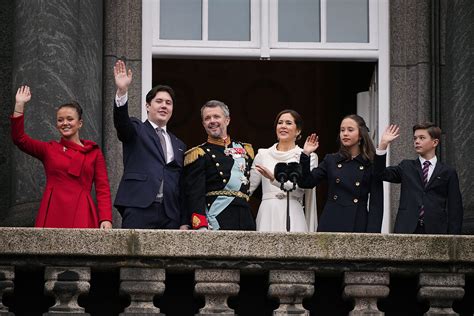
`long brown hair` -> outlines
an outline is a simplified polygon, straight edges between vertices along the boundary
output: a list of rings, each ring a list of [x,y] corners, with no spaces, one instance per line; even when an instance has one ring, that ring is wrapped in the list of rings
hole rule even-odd
[[[351,114],[344,117],[341,121],[345,119],[351,119],[356,122],[358,127],[359,133],[360,138],[359,145],[360,152],[363,158],[370,161],[374,161],[375,152],[375,148],[372,140],[369,135],[369,130],[364,120],[361,116],[355,114]],[[337,138],[340,146],[339,148],[339,152],[345,159],[349,160],[351,159],[351,155],[347,149],[342,143],[340,139],[340,134],[339,132]]]

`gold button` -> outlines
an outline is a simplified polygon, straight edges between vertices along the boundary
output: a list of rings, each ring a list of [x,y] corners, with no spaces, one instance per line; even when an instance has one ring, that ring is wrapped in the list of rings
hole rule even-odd
[[[209,148],[205,149],[209,152],[210,152],[210,149]]]
[[[222,177],[223,173],[221,170],[219,173]]]
[[[356,198],[354,199],[353,200],[354,203],[358,203],[358,199]]]
[[[334,195],[333,198],[335,200],[337,200],[338,196],[336,195]]]
[[[217,168],[218,167],[221,165],[218,163],[215,164]]]
[[[216,157],[213,153],[212,158],[216,158]]]
[[[359,166],[360,171],[361,170],[364,170],[364,166]]]
[[[340,178],[336,178],[336,183],[340,183],[341,179],[340,181]]]
[[[356,186],[360,186],[360,182],[358,181],[356,181],[355,184]]]
[[[342,168],[342,164],[339,163],[337,166],[338,168]]]
[[[228,181],[225,179],[223,179],[223,183],[226,183]]]

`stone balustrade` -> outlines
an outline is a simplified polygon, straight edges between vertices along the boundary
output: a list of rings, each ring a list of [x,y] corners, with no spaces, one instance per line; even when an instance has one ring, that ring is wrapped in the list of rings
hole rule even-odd
[[[14,315],[16,310],[28,310],[18,302],[27,302],[15,288],[30,270],[38,272],[42,278],[37,285],[44,288],[44,295],[53,298],[53,304],[33,313],[39,315],[93,315],[94,296],[105,294],[95,288],[107,288],[111,295],[116,294],[124,304],[110,303],[108,315],[182,315],[172,311],[180,309],[180,295],[199,301],[190,315],[309,315],[314,312],[319,315],[390,315],[405,314],[397,302],[419,302],[420,311],[406,310],[406,315],[457,315],[456,308],[463,314],[472,315],[474,308],[474,237],[462,236],[313,233],[204,232],[190,231],[39,229],[27,228],[0,228],[0,315]],[[327,278],[341,290],[332,292],[336,299],[345,300],[350,308],[344,311],[318,306],[325,296],[322,278]],[[173,275],[190,275],[193,281],[167,296],[167,292],[173,285]],[[415,289],[400,291],[400,281],[407,278],[416,279]],[[248,303],[244,308],[239,307],[239,301],[253,302],[257,299],[267,300],[266,310]],[[261,297],[244,296],[246,292],[252,292],[254,288],[262,288]],[[394,289],[408,297],[399,300],[390,293]],[[119,282],[114,283],[107,271],[117,271]]]

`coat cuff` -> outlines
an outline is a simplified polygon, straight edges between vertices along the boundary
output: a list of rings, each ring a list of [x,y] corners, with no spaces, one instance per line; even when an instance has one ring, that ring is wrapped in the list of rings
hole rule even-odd
[[[207,228],[208,227],[208,223],[206,217],[203,215],[197,213],[193,213],[192,216],[192,228],[197,230],[198,229],[203,227]]]

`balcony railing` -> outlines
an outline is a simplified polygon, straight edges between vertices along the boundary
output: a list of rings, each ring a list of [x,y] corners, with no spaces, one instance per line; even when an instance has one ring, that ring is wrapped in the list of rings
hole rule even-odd
[[[156,315],[163,313],[175,315],[346,315],[422,315],[472,315],[474,308],[474,237],[464,236],[307,233],[212,232],[147,230],[105,230],[0,228],[0,315]]]

